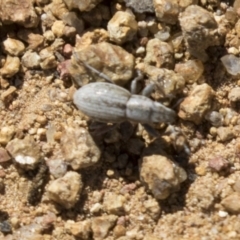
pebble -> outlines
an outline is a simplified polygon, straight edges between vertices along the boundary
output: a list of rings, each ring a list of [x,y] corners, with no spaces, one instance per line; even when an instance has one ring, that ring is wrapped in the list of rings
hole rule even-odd
[[[163,68],[172,69],[174,64],[173,51],[173,50],[172,46],[167,43],[156,38],[148,41],[146,48],[146,55],[144,59],[144,62],[150,65],[153,65],[157,67],[158,68]]]
[[[231,127],[219,127],[217,130],[217,134],[220,140],[221,141],[223,142],[228,141],[234,138],[234,133],[232,131]]]
[[[221,204],[227,212],[235,214],[239,214],[240,212],[240,194],[236,192],[235,192],[231,194],[225,198],[221,201]]]
[[[219,216],[223,218],[228,216],[228,212],[224,211],[221,211],[221,209],[218,213]]]
[[[153,97],[155,100],[159,100],[164,97],[168,96],[171,98],[172,96],[176,96],[180,91],[181,93],[185,85],[185,79],[180,75],[175,73],[174,71],[162,68],[157,68],[157,67],[146,64],[140,64],[136,67],[147,75],[148,79],[151,79],[151,82],[156,84],[157,88],[155,93]]]
[[[180,75],[184,77],[184,78],[188,84],[192,84],[198,81],[198,80],[202,75],[204,71],[204,68],[203,63],[199,60],[189,60],[183,63],[179,63],[175,65],[175,72],[180,74]]]
[[[92,225],[93,237],[95,240],[99,240],[106,239],[111,228],[113,228],[117,220],[117,216],[113,215],[106,215],[104,216],[96,217],[92,218]]]
[[[11,155],[14,159],[16,163],[24,169],[27,170],[35,169],[40,161],[41,159],[41,154],[39,145],[36,143],[32,137],[27,135],[24,139],[18,139],[16,138],[12,140],[7,144],[6,148],[7,150]]]
[[[176,24],[176,23],[178,19],[178,15],[180,11],[180,6],[178,5],[178,1],[174,0],[173,1],[165,0],[153,0],[155,12],[157,19],[162,22],[170,24]],[[191,2],[190,0],[189,2]]]
[[[69,171],[62,177],[55,180],[50,183],[47,189],[49,199],[59,204],[63,207],[67,209],[71,208],[75,205],[78,200],[83,187],[83,184],[81,179],[81,175],[75,172],[71,171]]]
[[[81,61],[86,63],[108,76],[113,82],[120,86],[124,86],[132,80],[134,65],[134,58],[132,54],[130,54],[121,47],[106,42],[102,42],[97,44],[93,44],[80,50],[76,49],[76,55],[72,59],[71,65],[69,71],[71,75],[79,86],[86,84],[92,81],[102,81],[104,80],[95,73],[89,74],[90,72],[79,63],[78,59]]]
[[[210,111],[210,112],[206,114],[205,119],[209,121],[214,127],[218,127],[222,125],[223,123],[223,118],[222,114],[216,111]]]
[[[25,66],[27,68],[32,69],[39,68],[40,66],[40,57],[36,52],[32,52],[31,50],[26,52],[25,53],[22,57],[22,62],[23,66]]]
[[[45,70],[57,67],[57,62],[55,56],[54,56],[52,48],[48,48],[50,47],[42,49],[39,53],[40,59],[41,57],[41,62],[40,64],[41,68]]]
[[[39,50],[40,46],[41,48],[44,42],[44,37],[42,35],[35,33],[34,34],[31,30],[25,29],[21,29],[18,33],[17,35],[20,39],[28,44],[27,49],[27,50],[31,50],[35,51]]]
[[[59,20],[57,21],[55,21],[52,26],[51,29],[55,36],[59,38],[63,36],[64,30],[65,25],[63,21]]]
[[[131,8],[135,11],[133,12],[142,13],[148,12],[150,13],[154,13],[153,0],[124,0],[124,1],[126,4],[126,6]]]
[[[103,206],[106,212],[111,213],[109,214],[122,215],[124,212],[124,204],[126,200],[124,196],[109,192],[104,195],[103,204]]]
[[[138,26],[137,22],[134,15],[128,12],[118,11],[117,11],[110,21],[108,23],[107,27],[109,34],[110,40],[118,44],[122,44],[128,41],[131,41],[137,32]]]
[[[240,58],[235,56],[231,54],[228,54],[224,56],[221,59],[221,60],[226,70],[230,75],[238,77],[240,76]]]
[[[69,10],[71,10],[75,8],[79,9],[82,12],[87,11],[87,12],[93,9],[98,3],[102,1],[103,0],[96,0],[82,1],[80,4],[78,1],[72,0],[64,0],[64,2],[67,6]]]
[[[77,34],[81,34],[83,32],[84,28],[84,24],[83,20],[79,18],[75,12],[68,12],[64,14],[62,18],[63,23],[75,28],[77,33]]]
[[[14,135],[16,131],[15,127],[12,125],[8,125],[10,126],[5,126],[1,128],[0,133],[0,144],[4,145],[8,144],[10,140],[11,140]]]
[[[9,162],[7,161],[11,160],[11,157],[8,153],[4,148],[0,148],[0,163]]]
[[[186,97],[180,105],[180,109],[178,113],[179,117],[185,120],[194,122],[196,124],[200,124],[202,121],[208,110],[210,110],[211,106],[212,99],[214,95],[214,91],[213,90],[208,84],[204,83],[205,84],[198,85],[193,88],[188,97]]]
[[[88,218],[87,220],[76,222],[69,220],[65,223],[65,229],[70,232],[73,236],[79,238],[83,240],[87,240],[90,239],[91,233],[91,222]]]
[[[240,100],[240,87],[234,87],[236,88],[232,88],[229,93],[228,95],[228,99],[232,102],[236,102]]]
[[[101,153],[99,149],[93,140],[91,136],[87,130],[83,128],[79,128],[75,129],[70,127],[67,127],[63,133],[62,137],[61,138],[61,147],[63,155],[67,164],[68,164],[75,170],[76,170],[92,166],[98,162],[100,158]]]
[[[229,166],[229,162],[224,158],[220,156],[216,156],[210,159],[208,164],[210,169],[214,171],[219,172],[223,170],[228,168]]]
[[[27,28],[36,28],[39,22],[39,18],[36,13],[31,0],[24,0],[24,5],[22,1],[13,2],[10,0],[2,0],[1,3],[1,9],[0,13],[1,17],[1,21],[5,24],[9,25],[11,23],[15,23],[23,26]]]
[[[208,57],[205,51],[209,46],[219,45],[218,31],[218,25],[214,18],[212,13],[199,6],[195,5],[190,5],[180,14],[179,19],[182,32],[184,39],[187,44],[188,49],[191,55],[199,59],[204,62],[208,59]]]
[[[145,200],[143,204],[146,209],[146,213],[151,216],[152,219],[157,220],[159,217],[161,213],[161,208],[159,204],[154,198],[149,198],[151,199]]]
[[[140,178],[143,183],[145,183],[156,199],[160,200],[165,199],[174,191],[179,190],[180,184],[187,179],[187,175],[184,169],[180,167],[176,164],[168,157],[161,155],[152,154],[154,155],[143,157],[142,162],[140,168]]]
[[[47,162],[48,168],[49,166],[49,171],[52,176],[57,179],[58,178],[62,177],[66,174],[67,170],[67,165],[63,159],[56,159],[52,158],[54,159],[49,159]]]
[[[3,50],[8,54],[13,56],[17,56],[22,55],[23,51],[24,53],[25,48],[24,44],[20,41],[12,38],[8,38],[2,43],[3,45]]]
[[[10,86],[6,91],[2,92],[1,96],[1,100],[6,103],[7,102],[11,100],[12,100],[12,99],[14,96],[14,94],[17,90],[18,89],[14,86]]]
[[[10,78],[15,75],[19,71],[20,67],[20,59],[18,57],[7,55],[7,57],[3,67],[0,70],[0,72],[3,77]]]

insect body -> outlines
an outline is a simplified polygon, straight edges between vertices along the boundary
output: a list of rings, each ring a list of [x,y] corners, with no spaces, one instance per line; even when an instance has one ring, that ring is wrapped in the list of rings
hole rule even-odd
[[[81,111],[85,114],[94,120],[102,122],[110,122],[115,123],[122,122],[127,120],[144,124],[149,124],[161,122],[166,123],[172,123],[176,120],[176,115],[175,111],[162,105],[161,103],[153,101],[145,96],[132,94],[125,89],[119,86],[110,83],[100,82],[96,82],[94,83],[90,83],[82,87],[74,93],[74,103],[80,111]]]

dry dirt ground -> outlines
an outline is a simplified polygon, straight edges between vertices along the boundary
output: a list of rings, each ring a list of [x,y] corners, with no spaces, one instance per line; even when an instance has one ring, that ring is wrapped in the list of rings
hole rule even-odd
[[[178,117],[176,125],[181,129],[184,139],[190,150],[189,156],[183,149],[176,149],[174,140],[164,133],[166,125],[156,126],[161,136],[157,139],[152,138],[139,126],[125,123],[109,132],[92,137],[101,153],[99,161],[91,166],[77,169],[65,164],[65,156],[62,152],[62,138],[65,134],[65,128],[83,128],[88,129],[92,122],[73,105],[72,97],[78,85],[74,84],[69,76],[61,79],[61,69],[57,71],[60,60],[55,56],[56,64],[47,70],[45,65],[53,63],[49,61],[31,69],[21,64],[24,52],[16,56],[20,59],[19,68],[10,78],[5,65],[7,56],[13,56],[2,43],[0,53],[1,81],[0,122],[1,126],[0,139],[1,146],[0,161],[0,240],[31,240],[35,239],[54,240],[94,239],[145,240],[217,240],[240,239],[240,141],[239,137],[240,129],[238,95],[232,102],[229,95],[232,89],[237,88],[240,83],[238,75],[234,76],[227,73],[219,58],[231,52],[238,58],[240,42],[237,24],[239,17],[239,7],[232,9],[233,3],[222,1],[203,1],[198,5],[215,15],[219,10],[219,15],[223,17],[227,29],[219,43],[206,48],[207,60],[200,53],[204,71],[194,84],[185,84],[178,97],[186,98],[195,86],[206,83],[213,89],[212,103],[207,102],[208,112],[215,111],[222,115],[221,125],[215,124],[214,120],[208,121],[203,116],[198,124],[191,120]],[[142,154],[152,143],[167,154],[187,173],[187,179],[179,185],[177,191],[172,191],[166,199],[160,200],[156,198],[146,182],[142,180],[140,173]],[[74,172],[81,176],[81,190],[75,198],[68,208],[68,195],[62,202],[51,197],[49,187],[52,182],[64,176],[68,172]],[[144,61],[145,53],[140,51],[154,35],[151,31],[144,36],[143,26],[139,22],[148,21],[148,16],[156,21],[154,13],[137,13],[133,10],[140,29],[132,40],[120,44],[110,40],[106,40],[123,48],[136,57],[136,65]],[[99,8],[108,9],[109,16],[100,19],[94,18],[94,11],[83,11],[82,17],[85,27],[80,35],[101,28],[107,29],[107,24],[116,11],[126,11],[125,1],[102,1]],[[32,156],[40,154],[40,159],[35,166],[27,167],[15,159],[8,150],[9,143],[16,139],[24,140],[26,136],[31,136],[33,140],[28,142],[22,151],[23,156],[31,152]],[[9,38],[21,40],[17,33],[26,27],[13,20],[7,25],[2,16],[1,37],[2,42]],[[45,37],[43,46],[32,50],[38,53],[52,44],[45,31],[53,31],[56,36],[57,32],[48,25],[44,31],[41,17],[37,25],[27,30]],[[196,59],[188,51],[186,38],[180,50],[174,55],[174,64],[185,62],[190,59]],[[42,16],[47,10],[48,1],[27,1],[32,4],[38,16]],[[69,37],[68,33],[57,37],[63,41],[60,50],[68,43],[75,48],[77,32]],[[165,23],[163,18],[162,27],[171,27],[170,35],[174,32],[182,32],[178,21],[174,24]],[[75,137],[68,137],[68,152],[75,151]],[[97,39],[101,42],[101,37],[89,36],[89,44],[87,35],[85,44],[89,45]],[[13,147],[18,148],[19,143],[13,142]],[[53,22],[62,18],[55,15]],[[63,1],[51,1],[58,5]],[[176,109],[177,114],[180,110],[179,103]],[[39,149],[40,153],[36,153],[33,149]],[[0,5],[5,3],[9,1],[0,1]],[[25,42],[25,48],[31,43]],[[65,190],[71,194],[72,189]],[[58,50],[63,56],[64,51]]]

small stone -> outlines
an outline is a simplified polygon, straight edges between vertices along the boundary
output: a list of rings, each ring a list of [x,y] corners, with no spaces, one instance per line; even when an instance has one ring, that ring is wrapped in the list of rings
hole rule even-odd
[[[75,12],[68,12],[64,14],[62,18],[63,22],[63,23],[75,28],[77,33],[77,34],[81,34],[83,32],[84,28],[84,24],[83,20],[79,18]]]
[[[107,235],[108,235],[109,231],[115,224],[117,220],[117,216],[113,215],[108,215],[104,216],[96,217],[92,218],[92,225],[93,237],[95,240],[99,240],[106,239]]]
[[[221,209],[218,213],[219,217],[222,217],[223,218],[228,216],[228,212],[224,211],[221,211]]]
[[[19,71],[20,67],[20,59],[17,57],[12,56],[8,55],[7,56],[4,66],[0,69],[0,72],[3,77],[10,78],[13,76]]]
[[[90,239],[91,231],[91,221],[89,220],[83,220],[85,221],[75,222],[71,221],[67,221],[65,225],[65,229],[70,232],[73,236],[77,237],[83,240],[87,240]]]
[[[6,91],[2,92],[1,96],[1,100],[3,100],[3,102],[7,102],[11,100],[12,100],[13,97],[15,92],[17,91],[17,88],[14,86],[10,86]]]
[[[143,204],[146,209],[146,213],[150,215],[153,219],[157,220],[158,219],[160,214],[161,214],[161,208],[159,204],[156,200],[152,198],[153,199],[149,199],[145,201],[144,202]]]
[[[36,52],[32,52],[31,50],[26,52],[25,53],[22,57],[22,63],[25,67],[30,69],[39,68],[40,66],[40,57]]]
[[[230,75],[238,77],[240,76],[240,58],[237,57],[231,54],[230,54],[223,56],[221,59],[222,62],[226,70]]]
[[[213,126],[218,127],[222,125],[223,123],[223,118],[222,114],[216,111],[212,111],[208,112],[205,116],[205,119],[209,121]]]
[[[188,97],[186,97],[180,105],[180,109],[178,115],[181,118],[185,120],[194,122],[196,124],[200,124],[202,121],[206,113],[211,107],[211,105],[212,99],[214,95],[214,91],[213,90],[208,84],[205,83],[203,84],[195,86]]]
[[[91,136],[87,130],[83,128],[81,128],[75,129],[69,127],[64,130],[61,140],[61,146],[64,158],[65,158],[66,163],[70,164],[73,169],[76,170],[94,165],[95,164],[99,161],[101,153],[99,149],[93,140]]]
[[[51,29],[55,36],[59,38],[63,36],[64,29],[65,25],[63,22],[64,21],[59,20],[57,21],[55,21],[52,26]]]
[[[41,59],[41,63],[40,64],[41,68],[45,70],[47,69],[51,69],[56,67],[57,66],[57,62],[55,56],[54,56],[52,48],[48,48],[50,47],[46,48],[45,48],[40,51],[39,55]]]
[[[178,1],[174,0],[168,1],[170,0],[153,0],[154,6],[155,11],[157,19],[163,22],[170,24],[174,24],[176,23],[178,19],[178,15],[180,11],[180,7]]]
[[[66,174],[67,170],[67,165],[64,161],[63,159],[49,159],[47,162],[48,168],[49,166],[49,171],[53,177],[57,179],[58,178],[62,177]]]
[[[104,81],[98,74],[89,74],[89,70],[82,66],[81,61],[86,63],[108,76],[112,81],[118,85],[124,86],[128,84],[132,79],[134,67],[134,58],[132,54],[130,54],[121,47],[105,42],[101,42],[97,44],[92,44],[80,50],[76,49],[76,54],[73,56],[69,70],[76,83],[80,86],[82,86],[92,81]]]
[[[9,25],[10,23],[14,23],[19,24],[25,27],[26,28],[36,28],[39,22],[39,19],[36,13],[33,4],[34,3],[30,0],[16,1],[17,2],[10,0],[1,0],[0,7],[0,11],[1,21],[5,24]]]
[[[229,162],[227,160],[220,156],[216,156],[210,159],[208,165],[210,166],[208,167],[212,169],[211,170],[218,172],[222,171],[223,170],[228,168],[229,166]]]
[[[11,158],[7,151],[3,148],[0,148],[0,163],[6,162],[10,160],[11,160]]]
[[[71,10],[77,8],[82,12],[87,11],[87,12],[91,10],[96,7],[96,5],[102,1],[103,0],[97,0],[83,1],[67,0],[62,1],[65,3],[69,10]]]
[[[14,135],[16,131],[14,126],[10,125],[11,126],[6,126],[1,128],[0,133],[0,144],[4,145],[8,144],[10,140],[11,140]]]
[[[135,12],[139,13],[143,13],[147,12],[154,13],[153,2],[153,0],[124,0],[124,1],[126,4],[126,6],[132,8],[134,11]]]
[[[231,128],[229,127],[219,127],[217,130],[217,134],[221,141],[223,142],[231,140],[233,137],[234,139],[234,133],[233,133]]]
[[[156,101],[166,97],[167,96],[176,96],[180,91],[181,93],[185,85],[185,79],[180,75],[175,73],[174,71],[163,68],[158,68],[154,66],[152,66],[148,64],[143,64],[141,63],[136,67],[147,75],[148,79],[151,79],[151,83],[156,84],[156,90],[152,95],[152,96]]]
[[[3,49],[6,53],[11,55],[14,56],[18,56],[22,54],[25,49],[25,48],[24,44],[20,41],[15,39],[9,38],[8,38],[4,41],[3,42]]]
[[[55,202],[59,204],[65,208],[68,209],[72,208],[76,203],[78,201],[80,193],[81,193],[83,185],[81,180],[81,176],[77,173],[72,171],[70,171],[66,173],[64,177],[59,178],[51,182],[47,190],[50,199]]]
[[[106,193],[104,197],[103,204],[103,205],[105,209],[108,213],[118,215],[122,215],[124,213],[124,209],[125,197],[124,197],[121,195],[120,195],[113,193],[109,192],[111,193]]]
[[[228,99],[232,102],[236,102],[240,100],[240,87],[234,87],[236,88],[232,88],[228,95]]]
[[[118,44],[122,44],[128,41],[132,40],[136,33],[137,33],[138,25],[135,19],[135,17],[134,15],[127,12],[119,11],[117,11],[110,21],[108,23],[107,27],[109,34],[110,40]]]
[[[174,163],[171,159],[165,156],[152,154],[154,155],[143,157],[142,162],[140,168],[140,176],[141,180],[145,183],[156,199],[165,199],[174,191],[178,191],[181,183],[186,180],[187,176],[185,170]]]
[[[236,192],[234,193],[233,193],[228,196],[221,201],[221,203],[226,211],[231,213],[238,214],[240,213],[240,194]]]
[[[126,232],[126,228],[122,225],[116,225],[116,226],[113,230],[114,237],[117,239],[122,236],[125,236]]]
[[[34,140],[31,136],[27,135],[24,139],[18,139],[16,138],[11,141],[7,144],[6,148],[13,158],[18,165],[27,170],[36,168],[41,159],[41,154],[39,146]]]
[[[204,62],[208,60],[208,56],[205,51],[209,46],[219,45],[220,41],[219,40],[220,37],[218,31],[218,25],[212,13],[201,7],[197,5],[189,5],[180,15],[179,19],[184,39],[187,45],[189,51],[191,55],[199,59]],[[157,0],[160,1],[162,0]]]
[[[173,52],[174,54],[172,46],[167,43],[160,40],[156,38],[155,38],[148,41],[146,49],[146,56],[144,59],[145,62],[150,65],[154,65],[158,68],[166,68],[171,69],[173,66],[174,63]]]
[[[43,45],[44,41],[44,37],[42,35],[33,33],[31,30],[25,29],[21,29],[18,33],[18,37],[23,41],[27,43],[28,45],[27,49],[35,51],[35,50],[39,50],[39,48]]]
[[[181,74],[179,75],[183,76],[187,83],[192,84],[196,82],[202,76],[204,69],[203,63],[199,60],[189,60],[183,63],[179,63],[175,65],[175,72]]]

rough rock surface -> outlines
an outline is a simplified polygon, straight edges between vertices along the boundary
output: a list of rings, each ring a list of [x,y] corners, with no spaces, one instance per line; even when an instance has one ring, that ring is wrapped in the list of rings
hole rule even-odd
[[[147,156],[143,157],[142,162],[140,168],[140,176],[143,182],[147,184],[147,186],[152,193],[156,199],[165,199],[173,192],[180,189],[180,184],[186,180],[187,176],[185,170],[180,167],[165,156],[157,155],[153,155],[151,156]]]
[[[24,170],[32,169],[36,168],[36,167],[39,162],[41,158],[40,148],[39,147],[32,137],[28,136],[27,136],[23,139],[18,139],[16,138],[12,140],[7,144],[6,148],[11,155],[14,159],[16,163],[20,165]]]
[[[63,207],[67,209],[71,208],[75,205],[79,198],[82,190],[83,185],[81,179],[81,175],[75,172],[71,171],[69,171],[62,177],[55,180],[51,182],[47,189],[49,197],[51,200],[59,204]]]
[[[191,121],[197,124],[201,123],[202,120],[208,110],[210,110],[211,106],[211,102],[214,95],[213,89],[208,85],[207,84],[203,84],[197,86],[191,91],[189,96],[186,98],[184,100],[180,105],[180,109],[178,114],[180,118],[184,119],[185,120]]]
[[[66,163],[70,165],[74,170],[79,170],[77,169],[85,168],[91,166],[95,164],[99,161],[100,157],[100,151],[96,144],[94,142],[91,136],[88,131],[82,128],[75,129],[73,128],[66,128],[61,138],[61,144],[64,158],[65,158]]]
[[[72,61],[72,65],[70,69],[69,69],[72,76],[79,86],[81,86],[91,81],[98,81],[103,79],[96,74],[89,74],[89,70],[81,66],[81,62],[86,63],[108,76],[115,83],[122,86],[127,84],[131,79],[133,75],[133,71],[134,57],[122,48],[118,46],[113,45],[109,43],[104,42],[95,45],[91,45],[82,50],[78,52],[76,48],[76,55],[73,56]]]
[[[34,9],[33,4],[31,0],[23,0],[19,1],[5,0],[1,0],[0,3],[0,19],[1,19],[3,23],[8,24],[16,23],[22,25],[27,28],[35,27],[37,26],[39,22],[39,18],[36,13]]]

